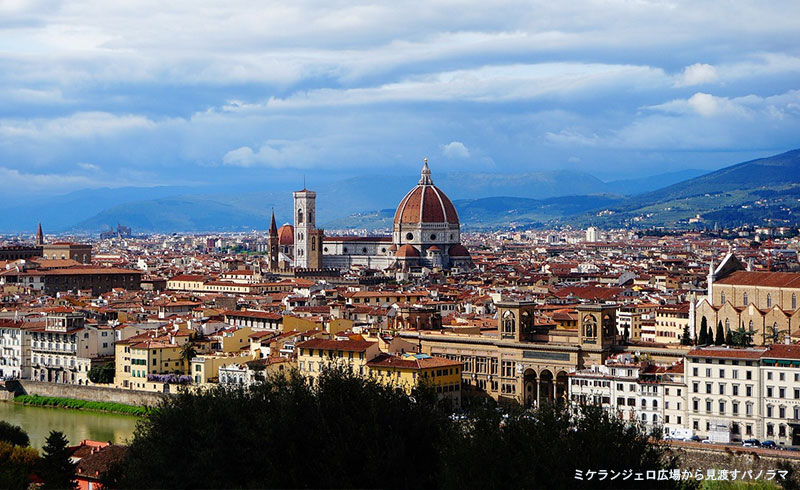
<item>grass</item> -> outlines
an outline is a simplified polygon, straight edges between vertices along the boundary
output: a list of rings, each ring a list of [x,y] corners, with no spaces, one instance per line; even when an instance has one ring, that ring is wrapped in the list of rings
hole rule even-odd
[[[14,398],[14,402],[33,406],[56,407],[61,408],[78,409],[110,412],[140,416],[148,413],[149,408],[118,403],[110,402],[87,401],[83,400],[69,398],[51,397],[35,395],[19,395]]]

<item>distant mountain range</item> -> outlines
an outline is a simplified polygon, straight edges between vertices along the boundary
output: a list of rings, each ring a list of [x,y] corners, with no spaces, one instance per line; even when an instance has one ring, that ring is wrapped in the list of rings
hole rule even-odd
[[[699,226],[712,226],[716,223],[723,226],[772,224],[777,226],[800,224],[800,149],[773,156],[741,163],[649,192],[630,197],[608,208],[567,218],[566,221],[576,225],[594,224],[607,227],[622,226],[674,226],[688,224],[689,219],[700,216]]]
[[[759,224],[771,219],[773,223],[797,223],[800,212],[800,150],[794,150],[780,155],[738,164],[705,174],[699,170],[687,170],[636,179],[605,182],[587,173],[568,171],[533,172],[524,174],[454,173],[433,173],[434,182],[454,201],[465,229],[554,226],[559,224],[638,227],[687,225],[688,219],[700,215],[700,225]],[[240,187],[200,187],[174,186],[83,190],[8,208],[0,216],[0,232],[33,232],[38,221],[42,221],[46,232],[74,231],[96,233],[120,223],[133,228],[134,233],[155,232],[232,231],[267,228],[270,210],[274,209],[278,222],[290,222],[292,214],[292,189],[252,183],[253,192],[242,193]],[[329,229],[349,229],[384,230],[390,228],[395,206],[417,181],[417,176],[367,175],[316,185],[318,224]]]

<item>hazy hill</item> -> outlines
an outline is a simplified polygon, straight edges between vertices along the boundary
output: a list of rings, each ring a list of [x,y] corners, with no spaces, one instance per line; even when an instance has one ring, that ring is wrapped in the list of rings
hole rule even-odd
[[[712,226],[717,223],[723,226],[746,224],[753,225],[771,223],[777,225],[798,224],[800,218],[800,150],[793,150],[782,154],[741,163],[660,189],[628,198],[612,208],[613,214],[605,213],[601,215],[594,213],[579,215],[567,221],[576,225],[597,224],[603,226],[671,226],[686,223],[689,218],[700,215],[703,221],[700,225]]]

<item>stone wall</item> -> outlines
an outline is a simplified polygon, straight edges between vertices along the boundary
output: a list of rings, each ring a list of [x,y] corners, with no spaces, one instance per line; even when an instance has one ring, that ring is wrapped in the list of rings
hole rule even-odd
[[[768,470],[788,469],[784,465],[791,465],[796,478],[800,472],[800,452],[794,452],[748,448],[733,446],[722,447],[716,446],[706,446],[699,443],[671,443],[672,454],[679,456],[679,467],[683,470],[689,470],[693,472],[697,470],[704,472],[709,469],[737,470],[741,472],[750,470],[755,474],[762,470],[765,475]]]
[[[80,399],[88,401],[111,402],[139,406],[152,406],[157,404],[165,394],[95,386],[84,386],[26,380],[20,380],[16,389],[16,394],[23,394]]]

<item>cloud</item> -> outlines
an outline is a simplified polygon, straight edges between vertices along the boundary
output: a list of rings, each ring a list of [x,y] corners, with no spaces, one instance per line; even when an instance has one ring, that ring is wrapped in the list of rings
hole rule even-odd
[[[0,120],[0,138],[21,137],[39,139],[62,138],[83,138],[97,136],[107,136],[123,131],[138,129],[152,129],[156,128],[156,123],[145,116],[133,114],[117,115],[106,112],[93,111],[95,112],[79,112],[66,117],[8,120],[10,119]]]
[[[683,87],[709,83],[716,81],[718,77],[717,69],[713,66],[708,64],[695,63],[695,64],[685,67],[683,72],[675,83],[675,87]]]
[[[458,141],[453,141],[445,145],[442,145],[442,152],[444,156],[448,158],[453,158],[464,159],[470,157],[470,153],[466,146],[462,143]]]
[[[95,172],[99,171],[100,167],[97,165],[90,163],[82,162],[77,164],[78,167],[84,170]]]
[[[98,187],[109,184],[84,176],[55,173],[26,173],[16,169],[5,167],[0,167],[0,189],[9,194],[18,194],[28,192],[33,192],[37,193],[46,192],[62,192],[66,188],[77,188]]]

